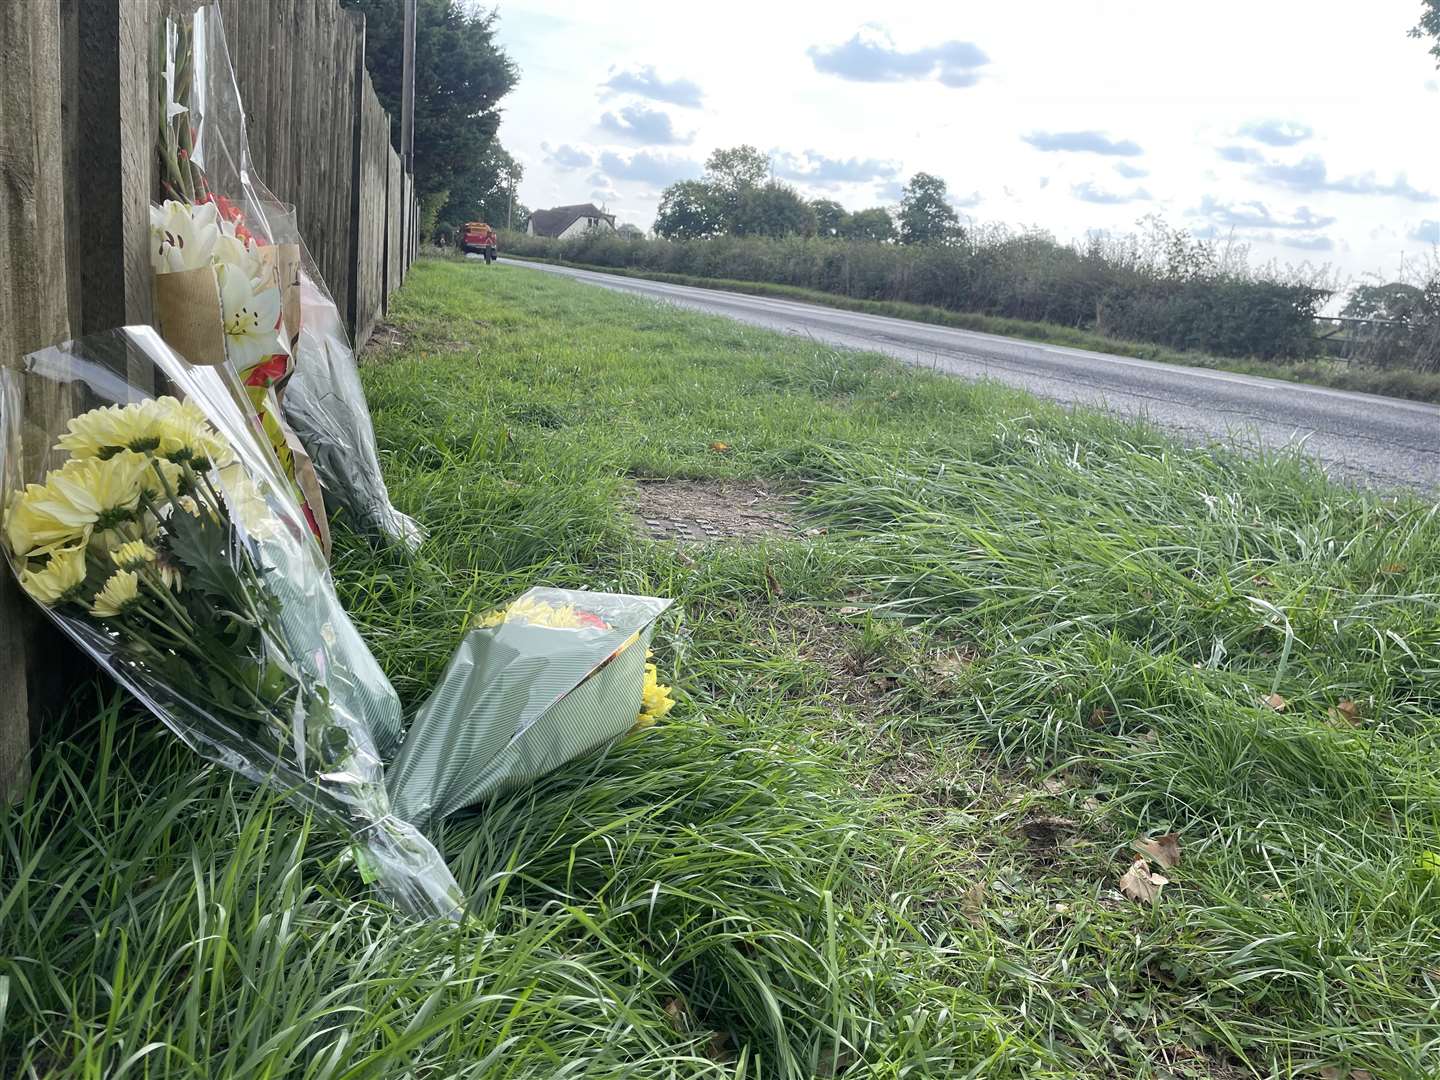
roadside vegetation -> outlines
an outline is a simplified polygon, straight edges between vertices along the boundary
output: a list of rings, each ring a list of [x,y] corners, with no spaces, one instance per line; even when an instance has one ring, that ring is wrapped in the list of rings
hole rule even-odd
[[[1325,357],[1303,360],[1264,360],[1222,356],[1109,337],[1093,331],[1049,323],[964,312],[897,301],[856,299],[821,291],[785,285],[635,269],[582,262],[568,257],[567,245],[509,233],[501,238],[508,257],[683,285],[801,301],[849,310],[1148,360],[1243,373],[1289,381],[1440,404],[1440,372],[1418,371],[1404,365],[1377,367]],[[588,250],[573,251],[578,259],[588,256]],[[530,250],[551,253],[532,256]]]
[[[516,233],[503,241],[507,254],[769,294],[803,295],[819,302],[890,313],[967,326],[985,320],[1042,341],[1083,340],[1091,347],[1170,360],[1178,353],[1214,366],[1430,400],[1440,399],[1440,276],[1433,265],[1412,281],[1362,282],[1345,291],[1341,320],[1317,319],[1342,291],[1325,266],[1251,266],[1247,244],[1232,238],[1204,239],[1151,215],[1134,235],[1092,233],[1082,242],[1064,245],[1044,231],[962,223],[942,178],[919,172],[906,184],[898,206],[849,211],[831,199],[806,200],[793,188],[769,176],[770,158],[750,146],[713,151],[702,178],[671,184],[660,199],[652,238],[600,229],[561,241]]]
[[[682,701],[663,723],[446,827],[438,838],[475,907],[466,926],[404,925],[369,897],[331,838],[225,771],[210,769],[116,696],[70,718],[71,741],[50,739],[24,803],[0,814],[0,1073],[7,1076],[946,1077],[1423,1077],[1440,1063],[1440,629],[1440,522],[1431,504],[1336,486],[1294,456],[1182,447],[1148,428],[659,305],[517,268],[427,259],[417,264],[364,371],[392,493],[433,535],[414,562],[339,530],[334,573],[343,598],[403,697],[414,704],[449,654],[470,613],[536,583],[668,594],[682,609],[656,636],[656,659]],[[653,477],[708,494],[739,484],[791,523],[766,536],[699,547],[652,540],[630,509]]]

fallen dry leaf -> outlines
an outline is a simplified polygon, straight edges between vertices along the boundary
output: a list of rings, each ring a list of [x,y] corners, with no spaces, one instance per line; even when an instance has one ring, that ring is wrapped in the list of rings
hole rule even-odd
[[[1123,894],[1136,902],[1155,904],[1164,885],[1169,884],[1169,879],[1151,870],[1145,857],[1138,856],[1129,869],[1119,880],[1119,886]]]
[[[948,653],[940,653],[932,662],[932,670],[939,675],[953,680],[964,676],[973,662],[968,655],[961,653]]]
[[[679,1033],[684,1033],[689,1027],[688,1009],[683,999],[676,997],[668,1000],[664,1006],[664,1011],[673,1030]]]
[[[729,444],[722,441],[715,441],[710,444],[710,450],[715,453],[727,453],[731,448]]]
[[[1270,693],[1262,702],[1276,712],[1284,712],[1287,708],[1289,703],[1283,696],[1278,693]]]
[[[784,595],[784,591],[780,584],[778,579],[769,566],[765,567],[765,575],[767,584],[772,595],[776,597],[780,597]]]
[[[1179,834],[1172,832],[1153,838],[1138,840],[1131,846],[1164,869],[1172,869],[1180,863]]]
[[[977,925],[981,922],[980,914],[985,905],[988,895],[988,887],[984,881],[977,881],[970,886],[963,895],[961,903],[962,909],[969,920]]]
[[[727,1032],[719,1031],[713,1031],[705,1049],[706,1058],[714,1062],[721,1063],[728,1062],[732,1056],[729,1046],[730,1036]]]
[[[1351,699],[1340,700],[1330,711],[1333,719],[1352,725],[1358,725],[1361,719],[1358,705]]]

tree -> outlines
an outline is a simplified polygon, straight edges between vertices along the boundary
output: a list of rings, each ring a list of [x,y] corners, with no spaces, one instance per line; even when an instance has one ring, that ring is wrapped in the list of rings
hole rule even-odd
[[[1419,23],[1409,31],[1409,36],[1417,39],[1432,38],[1434,42],[1429,51],[1437,59],[1437,67],[1440,67],[1440,0],[1422,0],[1423,6]]]
[[[816,234],[822,237],[833,238],[842,235],[846,224],[847,213],[841,203],[828,199],[815,199],[810,204],[816,218]]]
[[[457,180],[483,155],[496,134],[500,119],[498,103],[516,85],[517,69],[496,40],[496,14],[469,7],[458,0],[417,0],[414,147],[415,188],[420,195],[455,188]],[[390,112],[392,141],[398,148],[400,135],[403,61],[403,4],[398,0],[341,0],[346,7],[362,12],[366,16],[365,60],[382,105]]]
[[[711,189],[723,221],[722,231],[736,233],[744,194],[758,187],[769,173],[769,159],[752,146],[743,144],[737,147],[714,150],[707,159],[703,180]]]
[[[1385,284],[1362,284],[1355,287],[1342,312],[1345,317],[1385,320],[1408,324],[1423,319],[1425,314],[1425,294],[1421,288],[1402,282],[1394,282]]]
[[[741,189],[736,217],[730,222],[730,230],[736,234],[774,237],[814,234],[816,227],[816,215],[808,203],[792,188],[784,184],[773,181],[762,186]]]
[[[891,242],[897,237],[894,222],[889,211],[882,207],[877,207],[853,212],[844,221],[842,234],[847,240],[876,242]]]
[[[729,149],[716,149],[706,160],[704,179],[721,191],[737,193],[744,189],[759,186],[769,173],[769,158],[753,146],[743,144]]]
[[[899,240],[905,244],[929,244],[952,243],[963,236],[956,213],[947,198],[947,187],[944,180],[931,174],[921,172],[915,174],[904,188],[899,213]]]
[[[497,141],[493,141],[452,184],[449,198],[438,215],[438,223],[452,228],[469,221],[482,220],[500,228],[509,227],[512,217],[511,194],[523,176],[523,167]],[[529,212],[517,202],[514,209],[514,227],[523,228]]]
[[[699,239],[718,235],[726,230],[726,217],[715,188],[706,181],[680,181],[665,188],[658,205],[654,231],[660,236],[670,239]]]

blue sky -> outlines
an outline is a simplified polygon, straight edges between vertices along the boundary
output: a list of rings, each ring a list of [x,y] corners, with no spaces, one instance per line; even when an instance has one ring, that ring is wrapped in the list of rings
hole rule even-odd
[[[506,102],[500,138],[527,167],[520,198],[533,207],[591,200],[605,203],[622,220],[649,227],[659,193],[669,181],[697,175],[712,148],[748,142],[771,154],[773,171],[809,196],[833,197],[851,209],[895,202],[904,179],[919,169],[942,175],[960,212],[975,222],[1041,227],[1068,241],[1096,228],[1125,233],[1149,213],[1202,234],[1249,245],[1252,262],[1331,264],[1342,278],[1394,274],[1434,257],[1440,234],[1440,156],[1432,135],[1440,123],[1440,75],[1422,43],[1405,37],[1419,12],[1417,0],[1217,0],[1203,6],[1085,0],[1025,4],[887,2],[676,4],[640,1],[602,5],[523,0],[500,5],[499,37],[523,71],[519,87]]]

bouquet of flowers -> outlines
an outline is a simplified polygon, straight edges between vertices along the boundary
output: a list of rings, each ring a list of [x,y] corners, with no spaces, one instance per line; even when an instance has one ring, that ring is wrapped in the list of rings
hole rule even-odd
[[[435,690],[418,711],[399,753],[386,775],[395,811],[421,827],[498,793],[535,780],[563,764],[665,714],[671,708],[670,689],[659,684],[654,664],[648,663],[648,645],[657,618],[671,602],[657,598],[534,587],[506,606],[481,616],[462,641]]]
[[[461,905],[457,884],[430,843],[390,808],[379,752],[397,741],[402,726],[398,698],[334,596],[323,559],[286,479],[247,419],[242,403],[248,400],[225,368],[190,366],[143,326],[31,353],[21,371],[0,370],[0,453],[3,457],[3,547],[22,586],[64,630],[198,752],[263,783],[276,785],[352,838],[361,868],[401,907],[420,914],[452,915]],[[68,422],[51,449],[35,438],[53,412],[27,405],[63,401]],[[148,397],[131,384],[153,381],[179,394]]]
[[[227,50],[218,4],[210,3],[166,20],[159,153],[167,201],[153,212],[157,277],[157,297],[162,332],[175,349],[195,363],[218,363],[228,359],[247,388],[283,468],[298,486],[300,501],[328,553],[329,539],[322,489],[331,502],[344,508],[360,530],[391,538],[414,550],[425,536],[417,523],[393,507],[380,468],[372,422],[343,319],[300,235],[294,215],[263,186],[250,158],[243,108]],[[208,263],[214,264],[219,285],[194,272]]]

